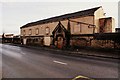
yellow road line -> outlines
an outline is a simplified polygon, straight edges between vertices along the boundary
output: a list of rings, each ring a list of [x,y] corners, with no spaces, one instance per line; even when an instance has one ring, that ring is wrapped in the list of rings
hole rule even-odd
[[[71,80],[83,79],[89,80],[93,80],[95,79],[87,78],[89,77],[79,75],[79,76],[76,77]]]

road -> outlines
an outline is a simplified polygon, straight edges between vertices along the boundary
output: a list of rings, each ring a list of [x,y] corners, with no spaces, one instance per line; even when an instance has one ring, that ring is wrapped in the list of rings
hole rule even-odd
[[[93,78],[118,78],[118,61],[116,60],[102,59],[91,58],[79,57],[75,57],[62,55],[58,55],[57,52],[54,51],[54,55],[53,53],[52,55],[53,51],[40,50],[31,48],[19,47],[20,46],[4,45],[0,44],[2,49],[2,73],[4,78],[72,78],[79,75],[85,76]]]

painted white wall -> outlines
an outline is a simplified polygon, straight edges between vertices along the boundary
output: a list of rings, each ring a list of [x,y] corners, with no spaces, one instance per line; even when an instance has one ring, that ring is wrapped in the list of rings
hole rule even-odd
[[[50,46],[51,40],[51,38],[49,37],[44,37],[44,45],[46,46]]]
[[[99,33],[99,19],[101,18],[105,18],[107,16],[104,15],[104,11],[102,7],[100,8],[96,11],[95,10],[94,16],[95,14],[94,19],[94,24],[96,25],[95,32],[95,33]]]
[[[23,40],[23,44],[26,45],[26,43],[27,39],[25,37]]]

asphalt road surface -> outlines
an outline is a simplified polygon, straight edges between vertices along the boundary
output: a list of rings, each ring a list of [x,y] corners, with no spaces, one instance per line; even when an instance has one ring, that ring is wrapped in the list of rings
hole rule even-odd
[[[16,46],[8,45],[4,45],[0,44],[1,45],[0,48],[2,48],[2,77],[7,78],[72,78],[79,75],[86,76],[92,78],[118,78],[118,61],[116,60],[102,59],[93,58],[79,57],[74,57],[70,56],[60,55],[56,54],[59,52],[52,51],[48,51],[39,49],[28,48]],[[53,53],[55,54],[52,54]]]

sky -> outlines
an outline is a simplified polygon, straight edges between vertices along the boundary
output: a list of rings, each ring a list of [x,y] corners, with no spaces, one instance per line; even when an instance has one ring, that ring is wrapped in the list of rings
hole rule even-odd
[[[119,0],[118,7],[118,26],[120,29],[120,2]]]
[[[28,23],[44,19],[52,17],[74,12],[83,10],[100,6],[102,6],[105,13],[106,13],[106,17],[113,17],[115,20],[115,26],[117,29],[118,25],[118,0],[114,0],[114,2],[109,0],[110,1],[106,0],[102,1],[103,0],[93,0],[91,3],[90,0],[83,0],[85,1],[79,0],[74,1],[72,0],[65,0],[67,1],[61,0],[57,1],[59,0],[54,1],[54,0],[49,1],[45,0],[44,1],[42,0],[16,0],[1,0],[0,5],[0,34],[4,33],[2,32],[7,33],[20,34],[20,27]]]

